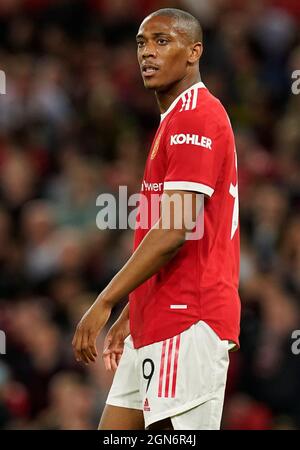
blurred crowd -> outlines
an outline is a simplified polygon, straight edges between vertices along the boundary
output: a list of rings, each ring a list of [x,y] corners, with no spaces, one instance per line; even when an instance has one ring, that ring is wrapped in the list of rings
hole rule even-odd
[[[239,168],[241,239],[241,263],[240,290],[242,305],[241,350],[232,354],[223,421],[224,429],[300,429],[300,356],[292,352],[292,331],[300,328],[300,96],[291,94],[292,72],[300,69],[300,3],[296,0],[172,0],[0,0],[0,69],[6,72],[6,95],[0,95],[0,329],[6,332],[6,355],[0,355],[0,429],[91,429],[96,428],[113,376],[104,370],[101,355],[95,365],[83,366],[74,361],[71,343],[76,324],[97,295],[130,256],[132,249],[132,230],[99,230],[96,225],[97,208],[96,199],[101,192],[117,194],[119,185],[126,185],[129,193],[138,192],[149,147],[159,121],[159,115],[153,94],[144,90],[136,59],[135,35],[140,22],[148,13],[161,7],[176,7],[187,10],[199,18],[204,30],[204,54],[200,64],[203,81],[213,94],[220,98],[229,113],[235,132]],[[100,356],[105,333],[99,337],[98,347]],[[120,311],[121,305],[114,313],[108,327]]]

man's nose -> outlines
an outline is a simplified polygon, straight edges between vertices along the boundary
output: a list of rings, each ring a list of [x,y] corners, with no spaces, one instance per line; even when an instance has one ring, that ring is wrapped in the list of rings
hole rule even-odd
[[[156,55],[156,46],[150,41],[146,43],[143,49],[143,51],[142,55],[144,58],[151,57],[155,57]]]

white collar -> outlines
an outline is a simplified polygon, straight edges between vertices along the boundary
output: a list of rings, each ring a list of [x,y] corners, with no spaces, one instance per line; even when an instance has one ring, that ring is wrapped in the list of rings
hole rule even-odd
[[[204,88],[206,87],[202,81],[200,81],[191,86],[179,95],[171,104],[168,109],[164,113],[160,115],[161,119],[161,123],[167,115],[173,110],[177,103],[186,93],[195,88],[199,89],[200,88]]]

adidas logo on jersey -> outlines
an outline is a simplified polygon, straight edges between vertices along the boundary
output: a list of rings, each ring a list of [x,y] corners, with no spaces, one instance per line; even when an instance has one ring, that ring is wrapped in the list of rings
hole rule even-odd
[[[149,403],[147,397],[144,402],[144,411],[150,411],[150,408]]]
[[[201,136],[194,134],[185,134],[181,133],[183,134],[176,134],[171,136],[170,141],[170,145],[190,144],[203,147],[212,150],[212,141],[210,138],[203,136],[199,137]]]

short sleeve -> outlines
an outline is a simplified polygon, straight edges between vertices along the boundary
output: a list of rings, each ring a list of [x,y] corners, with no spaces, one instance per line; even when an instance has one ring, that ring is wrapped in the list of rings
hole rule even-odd
[[[164,136],[167,156],[167,168],[164,181],[164,190],[187,190],[202,193],[210,197],[213,195],[217,180],[219,176],[226,152],[227,138],[227,130],[223,120],[221,126],[213,115],[200,113],[195,111],[178,113],[169,123]]]

